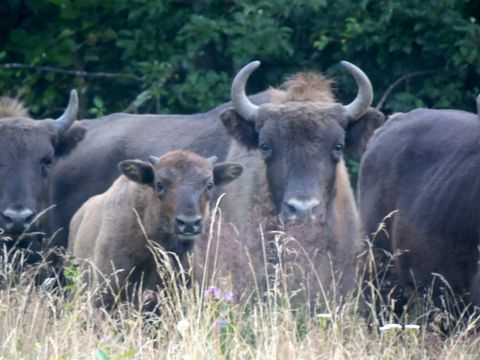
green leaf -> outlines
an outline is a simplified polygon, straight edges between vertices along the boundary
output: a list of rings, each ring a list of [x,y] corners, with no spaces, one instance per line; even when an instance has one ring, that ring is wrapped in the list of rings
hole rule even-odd
[[[117,359],[118,360],[128,359],[133,357],[138,353],[138,349],[131,349],[121,354]]]
[[[98,360],[110,360],[110,359],[105,352],[100,349],[96,349],[95,351],[95,355]]]

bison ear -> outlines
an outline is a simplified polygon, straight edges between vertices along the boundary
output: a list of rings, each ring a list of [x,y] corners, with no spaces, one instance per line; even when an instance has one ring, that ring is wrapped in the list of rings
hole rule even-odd
[[[213,170],[214,180],[215,185],[225,185],[239,177],[243,171],[243,166],[239,164],[229,163],[221,163],[216,165],[215,165]]]
[[[258,147],[258,133],[255,127],[255,123],[251,121],[248,121],[239,116],[233,108],[229,108],[221,113],[220,117],[223,124],[226,129],[227,133],[240,143],[250,149]]]
[[[383,113],[373,108],[369,108],[366,113],[357,120],[349,124],[346,129],[345,146],[345,151],[347,156],[361,157],[366,148],[368,142],[374,133],[376,129],[383,125],[385,121],[385,117]]]
[[[153,186],[154,178],[154,170],[151,164],[140,160],[126,160],[119,163],[118,167],[121,173],[131,180],[140,184]]]
[[[74,125],[65,132],[60,135],[55,146],[55,152],[56,156],[64,156],[70,153],[77,145],[80,141],[84,139],[87,130],[85,127],[78,125]]]

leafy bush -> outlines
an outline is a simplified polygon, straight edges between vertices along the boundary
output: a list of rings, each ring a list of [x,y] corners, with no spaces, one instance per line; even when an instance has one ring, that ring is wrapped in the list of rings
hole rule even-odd
[[[376,94],[375,103],[381,101],[386,112],[405,111],[418,106],[447,107],[474,110],[474,96],[480,92],[480,29],[479,22],[480,5],[477,1],[445,0],[363,0],[359,1],[341,0],[331,2],[324,0],[231,0],[175,1],[121,0],[115,1],[87,0],[83,1],[61,0],[7,0],[5,6],[0,7],[0,87],[3,93],[22,94],[36,117],[58,115],[65,105],[69,88],[75,87],[81,91],[84,117],[125,110],[137,112],[186,113],[206,110],[228,99],[231,77],[244,64],[254,59],[262,60],[263,66],[252,78],[250,92],[262,90],[268,85],[278,85],[287,74],[306,69],[323,71],[338,79],[339,98],[345,102],[350,101],[355,91],[352,80],[337,65],[339,60],[346,59],[362,67],[371,78]],[[381,98],[388,89],[386,100]]]

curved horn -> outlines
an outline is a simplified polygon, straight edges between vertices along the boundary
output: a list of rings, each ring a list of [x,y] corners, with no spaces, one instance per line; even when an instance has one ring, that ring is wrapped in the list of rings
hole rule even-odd
[[[218,157],[216,156],[212,156],[208,158],[207,161],[212,164],[214,164],[218,161]]]
[[[76,120],[78,111],[78,95],[76,90],[71,90],[69,102],[67,108],[61,116],[55,120],[55,127],[59,133],[66,131],[72,124]]]
[[[241,69],[237,74],[234,79],[232,83],[231,92],[231,100],[233,104],[235,111],[244,119],[248,121],[254,122],[256,117],[258,106],[252,103],[248,98],[246,94],[245,89],[246,83],[251,73],[260,66],[260,61],[253,61],[248,64]]]
[[[349,62],[345,61],[341,61],[341,65],[353,76],[358,86],[358,90],[356,98],[349,104],[344,106],[349,116],[352,120],[356,120],[360,117],[365,113],[372,103],[373,99],[373,91],[371,83],[369,79],[365,73],[359,68],[353,64]]]
[[[153,156],[149,156],[148,159],[149,162],[153,165],[157,164],[160,160],[160,158],[158,157]]]
[[[477,109],[477,114],[480,120],[480,95],[478,95],[476,99]]]

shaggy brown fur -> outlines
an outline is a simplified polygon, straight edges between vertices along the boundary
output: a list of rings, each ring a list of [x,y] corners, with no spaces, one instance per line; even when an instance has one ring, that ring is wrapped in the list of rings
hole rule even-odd
[[[245,121],[232,109],[226,111],[220,116],[229,133],[238,141],[230,147],[227,159],[241,162],[246,170],[240,181],[227,187],[222,207],[229,221],[238,228],[239,242],[230,242],[232,249],[222,249],[229,254],[222,269],[234,279],[248,285],[239,290],[239,296],[257,282],[263,290],[267,288],[266,280],[281,262],[284,266],[291,293],[295,293],[300,302],[310,299],[312,305],[333,287],[332,276],[343,279],[336,291],[338,296],[344,294],[353,286],[354,260],[355,252],[360,236],[360,227],[353,194],[339,145],[364,145],[362,138],[369,138],[375,127],[369,126],[357,126],[356,138],[345,144],[345,139],[353,124],[374,122],[378,127],[383,121],[383,114],[371,109],[353,123],[348,117],[342,104],[336,103],[330,87],[331,82],[322,76],[308,73],[297,75],[286,82],[280,90],[271,89],[272,103],[263,104],[258,109],[255,123]],[[288,217],[289,208],[284,204],[292,199],[315,199],[319,202],[310,212],[310,220],[291,223],[286,220],[283,227],[277,217]],[[264,265],[264,257],[261,240],[260,227],[265,231],[268,264]],[[268,232],[282,230],[284,235],[276,236]],[[262,150],[264,144],[268,144],[267,151]],[[245,256],[246,248],[250,254]]]
[[[17,117],[28,118],[29,116],[28,110],[20,100],[8,97],[0,97],[0,118],[13,117]]]
[[[113,291],[107,291],[103,300],[106,306],[113,305],[115,294],[122,290],[121,299],[126,300],[132,297],[132,285],[138,286],[143,283],[142,291],[156,290],[163,284],[155,258],[149,248],[148,239],[166,251],[177,256],[182,266],[186,266],[185,262],[187,254],[198,240],[199,232],[189,236],[179,230],[183,227],[178,219],[194,218],[205,221],[208,216],[208,207],[212,192],[213,183],[222,184],[233,180],[241,174],[241,167],[234,164],[220,164],[213,166],[207,159],[186,151],[173,151],[166,154],[154,165],[138,160],[122,161],[119,166],[124,176],[120,176],[105,193],[92,197],[77,211],[70,224],[69,249],[75,257],[86,259],[90,259],[101,274],[111,281],[111,276],[115,271],[122,270],[117,276],[118,282],[111,285]],[[174,268],[180,266],[175,260],[171,260]]]
[[[289,102],[298,101],[302,102],[309,101],[328,103],[335,103],[335,98],[331,89],[333,81],[324,77],[323,75],[309,72],[292,75],[279,89],[274,88],[270,88],[271,102],[277,104],[284,104]]]

